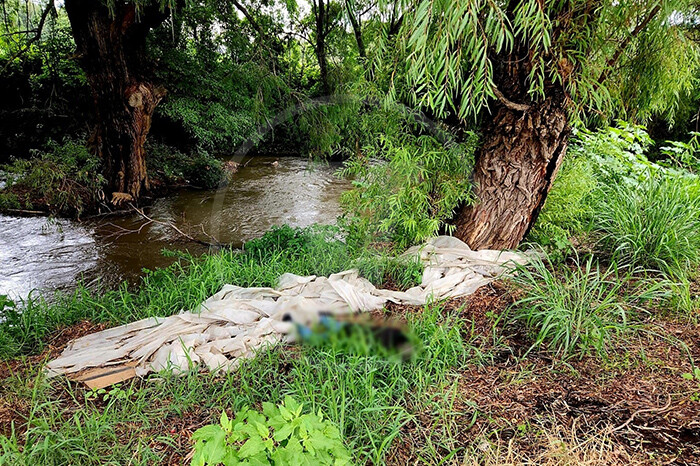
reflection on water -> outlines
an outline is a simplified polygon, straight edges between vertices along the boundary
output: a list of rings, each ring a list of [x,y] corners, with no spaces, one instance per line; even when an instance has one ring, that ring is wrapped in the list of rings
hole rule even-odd
[[[166,225],[146,222],[139,215],[106,218],[78,223],[66,220],[47,222],[47,218],[0,216],[0,293],[25,298],[32,289],[48,290],[71,287],[82,275],[89,279],[100,278],[110,283],[123,279],[134,281],[145,267],[151,269],[168,265],[173,260],[160,254],[163,248],[185,250],[195,253],[205,252],[205,246],[183,242],[180,235]],[[184,190],[157,201],[145,211],[154,220],[171,223],[191,235],[207,240],[204,230],[223,243],[239,244],[262,234],[274,225],[308,226],[315,223],[332,224],[340,213],[339,196],[350,184],[333,176],[339,165],[314,164],[310,168],[307,159],[283,158],[256,157],[234,175],[230,185],[218,191]]]

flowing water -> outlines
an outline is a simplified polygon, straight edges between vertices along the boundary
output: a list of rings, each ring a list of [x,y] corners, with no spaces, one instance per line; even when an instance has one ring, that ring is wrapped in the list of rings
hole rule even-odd
[[[149,222],[139,215],[105,217],[81,222],[33,217],[0,216],[0,293],[23,299],[33,290],[43,292],[59,289],[70,289],[81,278],[87,281],[98,279],[109,284],[123,280],[136,281],[145,268],[151,269],[166,266],[175,260],[162,254],[163,249],[185,250],[195,254],[207,252],[206,246],[186,241],[171,225],[196,238],[212,242],[209,234],[219,242],[236,245],[261,235],[275,225],[307,226],[315,223],[332,224],[340,213],[339,198],[350,182],[336,178],[334,172],[340,167],[336,164],[312,163],[305,159],[291,158],[255,157],[235,173],[227,187],[215,191],[184,189],[154,202],[145,212],[155,222]]]

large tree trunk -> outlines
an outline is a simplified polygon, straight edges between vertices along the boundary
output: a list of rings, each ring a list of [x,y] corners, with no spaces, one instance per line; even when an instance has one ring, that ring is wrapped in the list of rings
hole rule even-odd
[[[150,77],[150,67],[146,59],[146,37],[151,28],[161,23],[168,15],[155,7],[144,7],[139,13],[132,2],[115,2],[114,10],[110,12],[101,0],[66,0],[65,5],[83,68],[92,92],[96,114],[94,140],[95,150],[103,162],[104,172],[113,203],[138,198],[142,190],[148,188],[144,143],[150,129],[153,112],[164,94],[164,89],[155,85]]]
[[[476,204],[462,207],[457,215],[455,236],[463,240],[474,249],[505,249],[514,248],[520,243],[534,223],[540,211],[565,154],[570,131],[563,97],[550,97],[542,102],[533,104],[523,111],[498,103],[494,118],[488,118],[482,129],[484,137],[483,145],[478,153],[474,173]]]

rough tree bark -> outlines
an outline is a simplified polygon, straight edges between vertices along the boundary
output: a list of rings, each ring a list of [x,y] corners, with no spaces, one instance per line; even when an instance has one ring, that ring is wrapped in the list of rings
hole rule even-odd
[[[153,112],[165,93],[165,89],[154,84],[146,56],[146,38],[149,31],[167,18],[168,13],[160,10],[157,6],[145,7],[138,11],[132,2],[116,1],[111,12],[101,0],[65,0],[65,6],[71,25],[81,64],[90,86],[95,106],[96,117],[93,141],[95,149],[103,163],[105,176],[108,183],[107,190],[115,204],[128,200],[137,200],[143,189],[148,189],[148,182],[144,144],[150,128]]]
[[[566,152],[568,137],[570,132],[563,94],[557,93],[542,102],[522,107],[503,98],[503,102],[497,103],[493,118],[488,118],[482,129],[484,137],[483,144],[478,153],[474,173],[476,204],[462,207],[457,214],[455,236],[465,241],[472,249],[504,249],[515,248],[526,235],[534,223],[542,207]]]

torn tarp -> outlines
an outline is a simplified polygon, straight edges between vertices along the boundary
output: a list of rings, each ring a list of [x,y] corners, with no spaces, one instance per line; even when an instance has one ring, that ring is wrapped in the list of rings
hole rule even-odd
[[[464,242],[452,237],[443,236],[432,239],[422,246],[409,249],[404,256],[418,256],[425,267],[421,285],[402,292],[376,288],[353,269],[326,277],[281,275],[277,288],[244,288],[228,284],[192,311],[163,318],[150,318],[82,337],[71,342],[58,358],[48,363],[47,370],[50,376],[64,374],[77,380],[88,371],[92,381],[96,377],[94,368],[102,368],[116,380],[114,374],[123,374],[124,378],[169,368],[183,372],[195,365],[207,366],[210,370],[231,370],[237,366],[241,358],[251,358],[259,348],[292,338],[294,324],[312,325],[323,315],[341,315],[380,309],[389,301],[400,304],[421,305],[430,301],[469,295],[504,272],[510,263],[525,263],[527,255],[491,250],[472,251]]]

